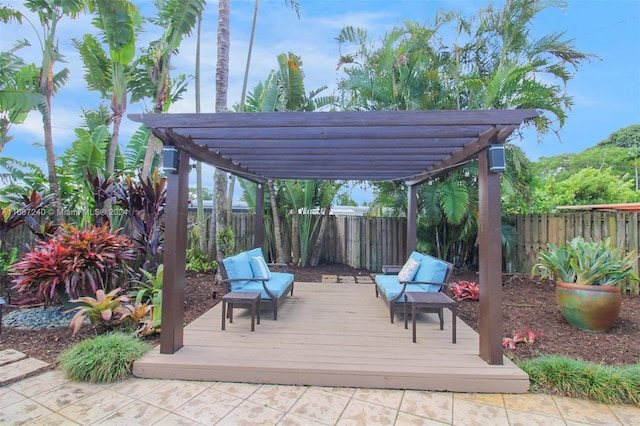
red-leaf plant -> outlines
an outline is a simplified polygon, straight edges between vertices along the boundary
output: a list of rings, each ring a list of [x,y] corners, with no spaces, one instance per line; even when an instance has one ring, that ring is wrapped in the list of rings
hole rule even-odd
[[[450,287],[452,292],[454,293],[456,299],[461,300],[466,299],[475,300],[479,300],[480,290],[478,283],[461,280],[455,283]]]
[[[533,344],[537,338],[542,337],[544,333],[536,333],[531,330],[525,326],[524,333],[518,332],[514,334],[513,338],[505,337],[503,339],[503,347],[515,350],[518,343],[522,343]]]
[[[136,259],[132,241],[126,236],[109,230],[108,225],[82,230],[77,229],[70,225],[64,223],[54,237],[46,241],[38,241],[32,251],[25,254],[22,259],[12,266],[10,274],[13,278],[14,288],[28,298],[32,298],[36,302],[44,302],[45,306],[57,297],[57,291],[63,291],[72,299],[89,295],[95,295],[98,289],[109,291],[117,287],[117,280],[120,274],[132,272],[128,263]]]

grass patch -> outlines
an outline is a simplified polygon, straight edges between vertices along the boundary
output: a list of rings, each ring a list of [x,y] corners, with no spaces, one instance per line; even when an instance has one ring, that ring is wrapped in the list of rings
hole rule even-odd
[[[592,363],[560,356],[544,356],[537,358],[518,362],[519,367],[529,374],[532,390],[544,393],[556,393],[574,397],[589,399],[608,404],[631,404],[640,407],[640,363],[627,366],[610,366]]]
[[[73,380],[94,383],[110,383],[125,379],[130,374],[133,361],[141,358],[144,353],[151,349],[151,345],[127,334],[120,332],[109,332],[91,339],[85,340],[68,349],[61,354],[59,367],[67,377]]]

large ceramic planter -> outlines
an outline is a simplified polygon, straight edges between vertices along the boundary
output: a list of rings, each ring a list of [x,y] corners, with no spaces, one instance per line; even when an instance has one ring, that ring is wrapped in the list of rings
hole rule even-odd
[[[571,283],[558,282],[556,288],[557,301],[564,316],[571,326],[584,330],[601,332],[608,330],[616,321],[620,313],[622,297],[620,288],[616,286],[602,286],[582,285]]]

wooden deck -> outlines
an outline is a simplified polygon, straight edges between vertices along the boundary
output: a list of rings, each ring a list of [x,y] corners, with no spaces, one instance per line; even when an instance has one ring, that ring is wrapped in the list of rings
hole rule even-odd
[[[418,314],[417,343],[412,343],[411,326],[405,331],[401,312],[393,325],[389,322],[388,309],[382,301],[375,298],[373,284],[295,283],[294,295],[281,304],[276,322],[268,307],[263,307],[261,323],[250,333],[250,320],[247,308],[234,310],[234,322],[221,331],[221,303],[184,328],[184,347],[174,354],[160,354],[158,346],[134,364],[133,372],[136,377],[281,384],[427,390],[438,391],[504,393],[526,393],[529,387],[528,376],[505,357],[503,366],[489,365],[478,356],[479,340],[477,333],[458,319],[457,344],[451,344],[451,312],[445,309],[445,329],[440,331],[436,314]]]

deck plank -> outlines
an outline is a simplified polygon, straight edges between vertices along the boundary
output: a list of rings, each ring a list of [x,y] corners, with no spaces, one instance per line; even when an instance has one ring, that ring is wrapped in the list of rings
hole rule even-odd
[[[375,296],[372,285],[326,283],[296,283],[294,293],[281,307],[276,322],[268,306],[263,307],[261,322],[251,333],[248,310],[240,308],[234,311],[234,322],[221,331],[221,304],[216,305],[184,329],[184,347],[174,354],[162,354],[155,348],[134,364],[134,375],[139,377],[305,385],[409,389],[439,391],[523,393],[528,391],[529,383],[527,375],[505,357],[503,366],[490,366],[478,356],[479,342],[477,332],[457,319],[457,344],[451,344],[451,313],[445,309],[445,329],[440,331],[437,314],[418,314],[418,343],[411,342],[411,330],[405,330],[402,314],[398,315],[394,324],[389,322],[387,306]]]

